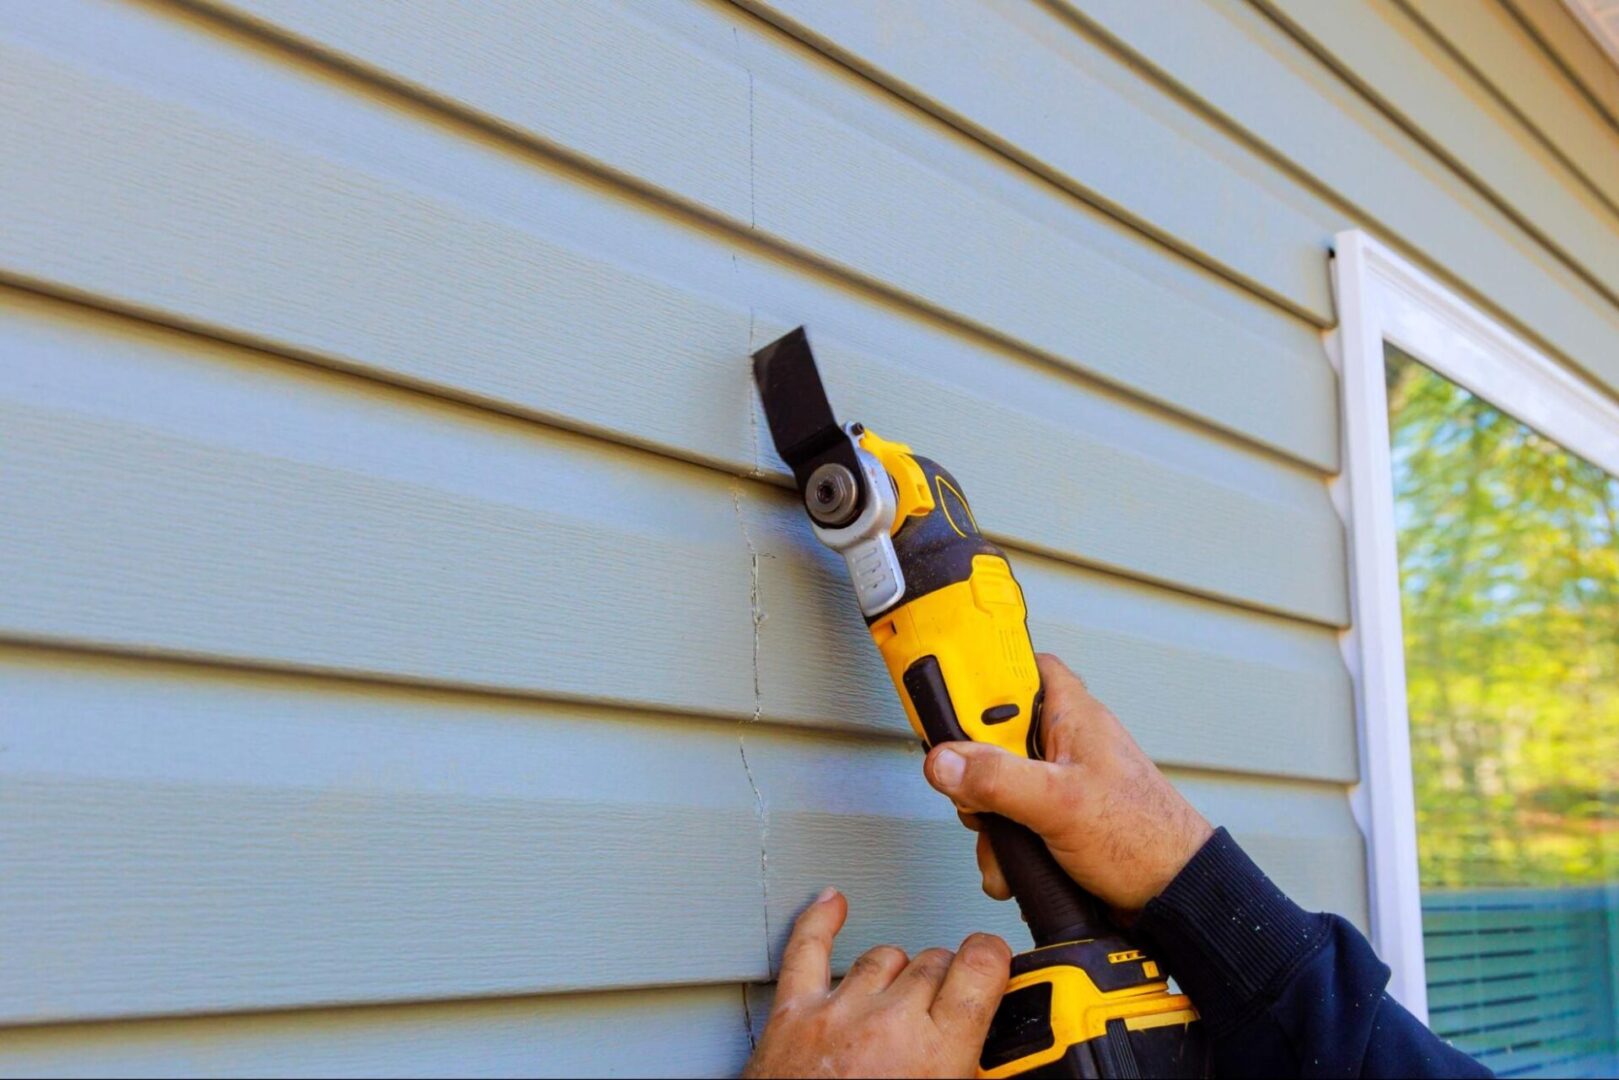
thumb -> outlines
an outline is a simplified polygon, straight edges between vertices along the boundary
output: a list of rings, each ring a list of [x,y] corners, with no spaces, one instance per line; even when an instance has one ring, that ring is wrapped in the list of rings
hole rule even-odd
[[[967,810],[995,813],[1020,823],[1045,836],[1072,822],[1076,809],[1071,790],[1072,774],[1059,765],[1017,756],[996,746],[958,741],[933,748],[925,764],[925,774],[931,785]]]

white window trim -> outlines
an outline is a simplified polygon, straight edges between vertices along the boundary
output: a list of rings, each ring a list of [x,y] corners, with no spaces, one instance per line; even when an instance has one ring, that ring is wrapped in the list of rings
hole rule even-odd
[[[1341,376],[1343,470],[1333,485],[1334,499],[1349,528],[1352,627],[1342,639],[1355,690],[1361,776],[1354,795],[1355,812],[1366,838],[1372,944],[1392,970],[1389,991],[1420,1019],[1428,1019],[1420,901],[1383,345],[1388,343],[1610,473],[1619,477],[1619,402],[1366,233],[1356,229],[1336,235],[1333,274],[1339,324],[1326,343]]]

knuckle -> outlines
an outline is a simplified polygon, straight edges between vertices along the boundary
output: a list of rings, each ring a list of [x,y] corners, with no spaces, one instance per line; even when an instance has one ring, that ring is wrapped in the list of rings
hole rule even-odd
[[[1011,956],[1009,947],[1001,938],[989,934],[975,933],[964,942],[959,953],[960,961],[977,973],[993,976],[1003,974],[1008,971]]]
[[[906,954],[899,947],[892,945],[879,945],[870,949],[855,960],[851,967],[851,972],[857,970],[867,971],[884,969],[894,964],[906,962]]]

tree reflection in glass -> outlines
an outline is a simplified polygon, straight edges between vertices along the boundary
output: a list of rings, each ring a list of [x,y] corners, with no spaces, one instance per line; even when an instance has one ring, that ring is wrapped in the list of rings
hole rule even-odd
[[[1422,884],[1426,886],[1592,885],[1619,878],[1619,481],[1466,391],[1391,349],[1387,366],[1391,436]]]

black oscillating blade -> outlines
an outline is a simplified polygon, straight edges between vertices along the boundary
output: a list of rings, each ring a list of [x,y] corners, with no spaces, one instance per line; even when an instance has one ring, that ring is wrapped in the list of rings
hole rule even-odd
[[[793,472],[801,492],[812,472],[821,465],[832,461],[847,467],[860,485],[860,502],[864,502],[864,485],[859,481],[862,471],[852,442],[837,420],[826,395],[804,328],[800,327],[753,353],[754,374],[775,446]]]

